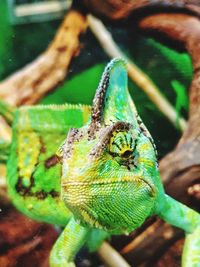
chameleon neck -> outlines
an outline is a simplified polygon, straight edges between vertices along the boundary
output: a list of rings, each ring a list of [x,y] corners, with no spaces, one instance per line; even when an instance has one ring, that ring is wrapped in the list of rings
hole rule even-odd
[[[188,207],[172,198],[166,194],[164,194],[164,196],[159,202],[159,206],[157,206],[157,210],[156,213],[164,220],[170,224],[182,229],[187,233],[192,233],[199,225],[200,227],[200,215],[196,212]]]

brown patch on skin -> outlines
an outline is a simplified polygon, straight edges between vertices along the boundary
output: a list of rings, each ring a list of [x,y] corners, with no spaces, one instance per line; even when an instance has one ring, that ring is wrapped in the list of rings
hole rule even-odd
[[[48,194],[48,193],[43,190],[40,191],[35,193],[35,197],[38,199],[42,200],[46,198]]]
[[[46,151],[45,143],[44,142],[42,138],[40,136],[40,144],[41,146],[40,151],[41,153],[45,153]]]
[[[55,155],[52,156],[45,161],[45,166],[48,170],[51,166],[52,167],[59,163],[61,159],[59,156]]]
[[[42,200],[49,196],[49,195],[53,197],[54,198],[59,197],[59,192],[55,191],[54,189],[49,192],[44,192],[46,191],[42,190],[35,192],[31,192],[31,190],[34,186],[35,185],[33,175],[31,177],[31,184],[27,187],[25,187],[22,183],[22,177],[19,177],[18,181],[15,188],[16,188],[16,190],[21,196],[26,197],[35,197],[40,200]]]
[[[56,191],[53,189],[49,192],[45,192],[43,189],[39,191],[35,192],[30,191],[32,190],[32,189],[35,185],[34,176],[34,172],[33,172],[30,179],[30,185],[26,187],[26,186],[23,185],[22,180],[23,182],[23,177],[18,177],[18,180],[16,185],[15,188],[19,195],[23,196],[24,197],[35,197],[40,200],[44,199],[50,195],[53,198],[59,197],[60,193]],[[55,166],[55,164],[50,166]],[[51,158],[48,159],[52,159],[52,156]],[[57,158],[59,158],[58,155]],[[53,162],[54,161],[50,162],[53,163]],[[18,172],[19,174],[19,169]],[[55,154],[54,156],[56,156]],[[59,160],[60,162],[60,159]]]
[[[21,177],[19,177],[17,183],[15,187],[17,192],[21,195],[23,195],[21,196],[30,195],[31,188],[34,186],[34,180],[33,176],[31,176],[30,181],[30,185],[27,187],[25,187],[22,183],[23,178]]]
[[[36,194],[32,193],[33,197],[34,195],[37,199],[41,200],[45,199],[45,198],[49,196],[47,195],[51,195],[54,199],[55,198],[59,196],[59,193],[54,190],[49,191],[51,192],[46,192],[43,190],[40,191],[35,193]]]
[[[58,194],[60,193],[54,190],[52,190],[47,194],[49,194],[54,198],[59,197],[60,194]]]
[[[73,143],[76,142],[80,141],[80,139],[84,136],[84,132],[81,129],[71,128],[69,132],[68,133],[66,141],[64,145],[63,156],[64,159],[69,158],[72,152],[73,148]]]

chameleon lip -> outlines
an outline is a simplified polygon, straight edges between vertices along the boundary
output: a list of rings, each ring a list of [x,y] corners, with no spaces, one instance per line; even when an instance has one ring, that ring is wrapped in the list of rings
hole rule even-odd
[[[139,176],[137,177],[127,177],[120,180],[116,179],[111,179],[111,181],[108,181],[104,179],[100,179],[95,181],[70,181],[62,183],[62,186],[74,186],[81,185],[79,186],[86,185],[93,185],[106,184],[110,184],[121,183],[130,182],[143,181],[150,189],[152,193],[153,196],[155,191],[152,185],[147,181]]]

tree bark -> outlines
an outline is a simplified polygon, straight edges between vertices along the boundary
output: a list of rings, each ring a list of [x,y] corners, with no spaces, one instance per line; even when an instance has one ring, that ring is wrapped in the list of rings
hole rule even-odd
[[[142,9],[147,9],[151,8],[153,12],[157,8],[167,9],[165,8],[184,10],[188,10],[194,13],[195,14],[200,14],[199,9],[195,7],[200,5],[199,0],[130,0],[126,1],[120,0],[108,0],[104,1],[92,0],[84,0],[83,2],[90,12],[97,15],[106,17],[112,20],[114,20],[127,19],[134,11],[138,11]]]

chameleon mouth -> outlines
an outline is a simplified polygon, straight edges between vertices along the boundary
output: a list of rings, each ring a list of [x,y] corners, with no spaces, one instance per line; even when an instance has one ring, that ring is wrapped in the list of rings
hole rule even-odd
[[[84,186],[101,185],[107,185],[125,183],[132,183],[136,182],[137,183],[141,183],[141,182],[145,183],[148,188],[149,188],[152,195],[153,196],[155,195],[155,191],[152,185],[146,180],[140,176],[136,176],[138,177],[133,177],[117,178],[113,178],[109,180],[109,181],[105,179],[101,179],[90,181],[67,181],[62,183],[62,187],[75,186]]]

